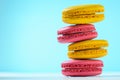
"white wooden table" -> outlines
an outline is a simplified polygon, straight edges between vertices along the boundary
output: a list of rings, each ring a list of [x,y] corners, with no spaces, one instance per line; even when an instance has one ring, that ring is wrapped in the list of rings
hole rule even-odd
[[[120,72],[107,72],[103,73],[103,74],[98,76],[84,77],[67,77],[60,74],[62,73],[43,73],[45,74],[37,73],[0,73],[0,80],[120,80]]]

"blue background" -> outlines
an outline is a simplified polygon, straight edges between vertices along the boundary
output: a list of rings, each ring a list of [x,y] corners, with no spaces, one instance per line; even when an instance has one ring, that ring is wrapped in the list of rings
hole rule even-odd
[[[118,0],[0,0],[0,71],[3,72],[38,72],[43,73],[58,72],[62,71],[60,65],[62,61],[67,60],[68,60],[67,55],[67,45],[69,44],[61,44],[57,42],[57,30],[62,27],[70,25],[62,22],[61,17],[61,13],[63,9],[69,6],[82,4],[99,3],[105,6],[105,15],[106,17],[104,21],[97,23],[95,23],[96,28],[99,34],[98,38],[96,39],[104,39],[108,40],[110,45],[108,49],[109,52],[107,56],[103,58],[99,58],[104,61],[104,71],[120,71],[120,47],[119,49],[120,41],[120,32],[120,28],[118,25],[119,21],[120,23],[120,18],[119,16],[120,12],[119,7],[120,9],[120,1]]]

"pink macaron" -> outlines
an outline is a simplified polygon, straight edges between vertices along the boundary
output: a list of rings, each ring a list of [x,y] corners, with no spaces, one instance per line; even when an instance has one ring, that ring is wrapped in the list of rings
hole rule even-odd
[[[75,25],[69,26],[59,29],[57,33],[58,33],[58,41],[61,43],[70,43],[79,41],[92,39],[97,37],[97,35],[98,35],[94,26],[95,25],[89,24],[79,24]]]
[[[98,75],[102,73],[103,62],[100,60],[68,60],[70,61],[66,61],[62,63],[62,74],[68,76],[93,76]]]

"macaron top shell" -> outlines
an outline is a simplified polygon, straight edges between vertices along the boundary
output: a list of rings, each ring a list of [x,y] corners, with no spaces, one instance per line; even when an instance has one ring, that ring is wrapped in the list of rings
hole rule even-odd
[[[57,35],[62,34],[69,34],[81,32],[85,32],[92,31],[96,30],[94,26],[95,25],[89,24],[79,24],[75,25],[69,26],[59,29],[57,33],[59,34]]]
[[[90,49],[94,49],[98,48],[107,47],[108,46],[108,42],[105,40],[87,40],[85,41],[73,43],[68,46],[68,50],[70,51],[77,50],[81,50]]]
[[[62,68],[90,68],[99,67],[103,67],[103,62],[100,60],[69,60],[62,63]]]
[[[76,14],[74,15],[79,14],[90,14],[98,12],[104,12],[104,6],[103,6],[99,4],[85,4],[87,5],[82,5],[72,6],[64,9],[63,12],[63,16],[66,15],[73,15]]]

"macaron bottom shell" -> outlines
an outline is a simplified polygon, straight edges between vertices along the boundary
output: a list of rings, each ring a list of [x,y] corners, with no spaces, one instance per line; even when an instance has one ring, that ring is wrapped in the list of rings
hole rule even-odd
[[[102,73],[102,68],[88,68],[80,69],[76,69],[72,68],[74,69],[66,69],[62,70],[62,74],[66,76],[82,76],[80,77],[85,76],[93,76],[98,75]]]
[[[84,33],[79,33],[70,35],[66,35],[60,36],[58,37],[58,41],[61,43],[70,43],[80,41],[88,40],[96,38],[98,34],[96,33],[98,32],[86,32]]]
[[[68,57],[72,59],[84,59],[97,58],[103,57],[107,55],[107,50],[105,49],[89,49],[91,50],[87,50],[75,51],[69,51],[68,53]]]

